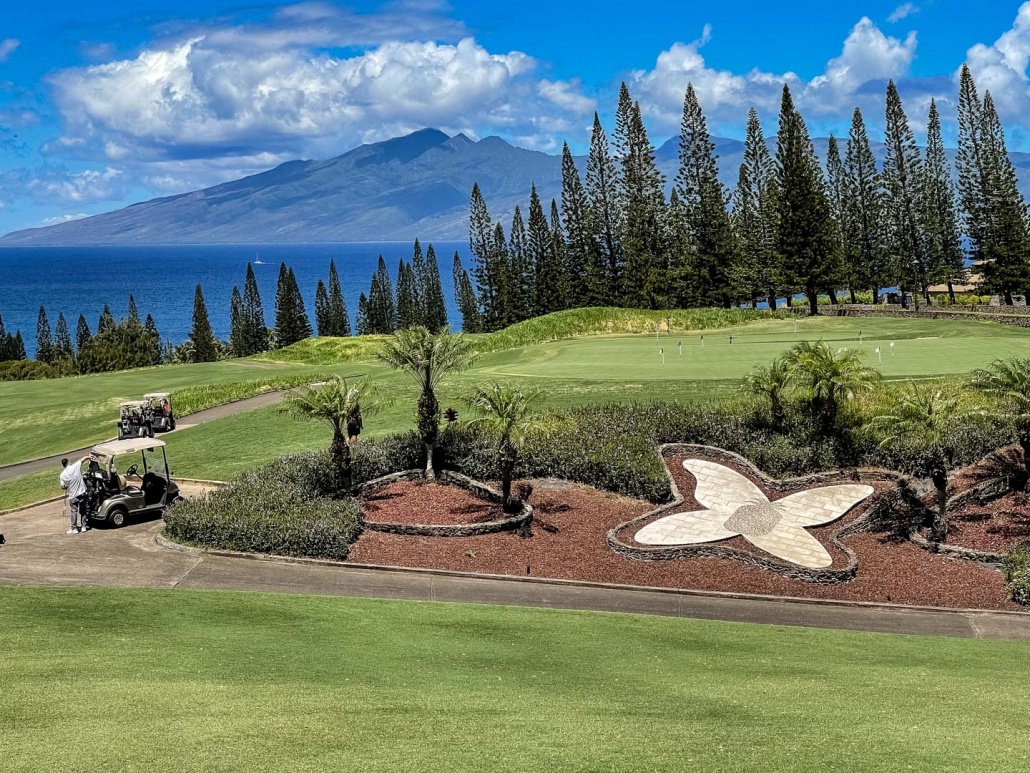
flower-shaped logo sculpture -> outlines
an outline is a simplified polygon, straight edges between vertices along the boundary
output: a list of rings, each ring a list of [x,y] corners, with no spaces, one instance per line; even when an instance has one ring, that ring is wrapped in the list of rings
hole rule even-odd
[[[771,502],[754,483],[726,466],[702,460],[685,460],[682,465],[696,478],[695,500],[707,510],[678,513],[664,517],[645,526],[635,536],[636,542],[651,545],[680,545],[706,543],[742,536],[758,548],[789,562],[809,568],[823,568],[832,565],[832,558],[820,542],[804,529],[837,520],[875,491],[871,486],[852,484],[828,486],[802,491]]]

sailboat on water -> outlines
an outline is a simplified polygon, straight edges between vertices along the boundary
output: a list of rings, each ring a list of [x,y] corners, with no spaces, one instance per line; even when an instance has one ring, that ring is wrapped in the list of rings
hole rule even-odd
[[[264,265],[264,262],[260,260],[260,258],[259,253],[256,253],[255,258],[253,262],[254,265]]]

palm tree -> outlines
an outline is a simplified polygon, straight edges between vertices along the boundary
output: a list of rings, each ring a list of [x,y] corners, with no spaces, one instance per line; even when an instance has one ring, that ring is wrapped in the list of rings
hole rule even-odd
[[[998,400],[1000,405],[1000,409],[990,412],[993,416],[1001,421],[1014,420],[1018,438],[1024,456],[1024,477],[1021,488],[1025,489],[1030,488],[1030,359],[1022,358],[996,359],[988,368],[974,370],[968,382],[969,386]]]
[[[939,390],[923,390],[913,382],[910,388],[900,395],[895,405],[874,417],[867,426],[868,430],[881,436],[880,448],[909,441],[923,452],[923,470],[930,478],[937,493],[937,505],[931,529],[931,538],[937,542],[945,542],[948,534],[947,507],[948,473],[954,463],[953,426],[976,416],[986,415],[982,409],[963,409],[956,396],[948,396]]]
[[[286,392],[279,407],[279,413],[299,419],[319,421],[329,426],[332,431],[330,450],[333,463],[346,488],[350,488],[351,449],[347,442],[346,427],[349,416],[359,407],[363,416],[373,416],[385,406],[386,402],[381,396],[377,386],[364,379],[350,384],[344,379],[332,378],[320,384],[301,387]]]
[[[440,408],[434,391],[443,377],[449,373],[462,371],[470,366],[475,356],[471,343],[466,340],[462,334],[451,334],[447,328],[434,334],[422,325],[397,331],[376,354],[377,358],[392,368],[408,373],[419,385],[421,392],[417,407],[417,430],[426,448],[426,479],[434,480],[433,453],[440,427]]]
[[[861,390],[871,390],[879,375],[878,371],[861,363],[861,354],[857,350],[845,348],[834,350],[823,341],[813,342],[804,341],[795,345],[785,356],[787,366],[798,383],[809,391],[811,407],[820,424],[820,432],[826,436],[835,430],[840,405]]]
[[[770,404],[772,421],[775,427],[779,428],[783,425],[785,414],[783,403],[784,396],[790,386],[792,378],[792,372],[785,357],[778,357],[767,366],[757,366],[744,380],[742,388],[745,393],[768,399]]]
[[[532,419],[529,412],[532,404],[539,396],[539,392],[527,393],[512,385],[504,385],[494,382],[486,387],[478,387],[467,400],[468,404],[482,415],[469,422],[470,426],[481,426],[497,440],[498,461],[501,474],[502,498],[504,509],[511,510],[514,503],[511,496],[512,480],[521,450],[530,431],[543,427],[541,423]]]

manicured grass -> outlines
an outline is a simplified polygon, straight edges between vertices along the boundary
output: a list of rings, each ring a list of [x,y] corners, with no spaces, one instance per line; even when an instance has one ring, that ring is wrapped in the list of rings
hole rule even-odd
[[[0,482],[0,511],[23,506],[61,495],[64,493],[60,488],[58,480],[61,469],[56,465],[53,470],[44,471],[20,476]]]
[[[1025,698],[1027,644],[742,625],[639,616],[461,605],[216,592],[0,588],[5,623],[0,628],[3,764],[6,771],[177,770],[533,771],[538,770],[752,770],[1019,770],[1030,758],[1030,704]]]

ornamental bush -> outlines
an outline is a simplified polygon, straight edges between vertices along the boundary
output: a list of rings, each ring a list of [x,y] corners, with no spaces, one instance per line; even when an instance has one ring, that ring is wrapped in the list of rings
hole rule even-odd
[[[211,548],[288,556],[344,560],[361,530],[360,509],[353,499],[337,497],[343,483],[337,479],[327,452],[284,457],[239,478],[229,486],[215,491],[204,498],[176,502],[165,514],[165,533],[172,539],[185,544]]]

